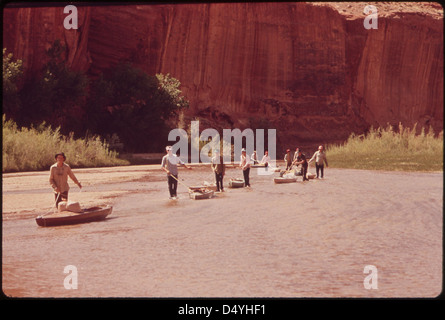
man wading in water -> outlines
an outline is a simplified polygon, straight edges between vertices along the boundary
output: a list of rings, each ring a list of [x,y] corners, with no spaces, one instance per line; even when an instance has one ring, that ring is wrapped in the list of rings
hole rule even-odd
[[[223,157],[219,152],[220,151],[216,150],[215,155],[212,159],[211,164],[212,169],[215,174],[216,188],[217,188],[216,192],[224,192],[223,179],[223,178],[225,174],[225,166],[224,162]]]
[[[171,146],[167,146],[166,149],[167,154],[162,158],[161,168],[166,171],[168,180],[168,186],[170,195],[170,199],[177,199],[177,192],[178,174],[178,170],[177,168],[178,164],[183,166],[189,169],[193,169],[186,165],[180,158],[173,154]]]
[[[244,148],[240,151],[242,151],[242,154],[240,158],[240,167],[242,168],[243,172],[244,182],[244,186],[250,188],[249,174],[250,174],[251,161],[250,157],[246,154],[246,150]]]
[[[50,167],[50,175],[49,182],[55,193],[56,207],[60,201],[68,201],[68,192],[70,188],[68,184],[68,176],[77,184],[79,188],[83,188],[80,183],[75,176],[71,169],[69,165],[65,163],[66,157],[63,153],[59,153],[55,155],[56,163]]]
[[[318,152],[317,150],[309,161],[309,163],[310,163],[315,160],[316,172],[316,177],[318,180],[319,176],[319,171],[321,174],[321,178],[323,178],[324,168],[324,163],[326,163],[326,167],[328,167],[328,164],[326,154],[322,145],[320,145],[318,149]]]

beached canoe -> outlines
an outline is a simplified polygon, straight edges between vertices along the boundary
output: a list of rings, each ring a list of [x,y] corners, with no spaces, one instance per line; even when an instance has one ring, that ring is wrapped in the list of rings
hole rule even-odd
[[[230,179],[229,182],[229,188],[239,188],[244,187],[244,180],[240,179]]]
[[[189,194],[190,198],[194,200],[209,199],[213,197],[214,193],[214,191],[212,190],[204,190],[200,191],[190,191]]]
[[[266,165],[264,164],[258,164],[254,165],[251,165],[251,168],[266,168]]]
[[[106,206],[104,207],[93,207],[84,209],[79,213],[68,211],[63,211],[41,216],[36,217],[36,221],[37,225],[44,227],[53,226],[68,225],[73,224],[85,223],[102,220],[112,213],[112,206]]]
[[[217,188],[216,184],[208,184],[204,183],[203,185],[196,186],[192,186],[188,188],[192,190],[194,191],[197,190],[206,189],[216,191],[217,189]]]
[[[277,177],[275,178],[274,179],[274,183],[278,184],[287,183],[292,183],[297,181],[297,178],[295,177]]]
[[[209,189],[207,187],[207,186],[202,185],[200,186],[190,186],[189,188],[189,192],[202,191]]]

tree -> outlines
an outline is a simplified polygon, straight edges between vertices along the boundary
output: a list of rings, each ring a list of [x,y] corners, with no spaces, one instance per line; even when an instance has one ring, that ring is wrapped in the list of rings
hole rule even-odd
[[[125,146],[125,151],[132,152],[144,152],[157,150],[166,142],[158,137],[167,137],[168,128],[165,123],[170,117],[175,116],[178,110],[188,106],[188,102],[181,96],[179,88],[179,81],[167,75],[150,76],[141,70],[134,67],[128,63],[122,63],[102,74],[91,86],[89,103],[86,115],[89,128],[94,128],[98,134],[105,136],[118,136]]]
[[[25,84],[22,93],[22,104],[24,109],[26,109],[26,122],[30,124],[45,121],[54,126],[61,126],[61,133],[78,132],[81,128],[81,123],[80,119],[82,115],[84,102],[87,95],[89,80],[83,73],[70,70],[67,65],[64,59],[64,55],[66,51],[66,46],[62,45],[60,41],[56,40],[47,52],[49,60],[45,65],[43,69],[40,77],[32,79]]]
[[[6,48],[3,48],[3,86],[2,90],[3,94],[3,112],[9,116],[14,116],[20,112],[20,102],[18,96],[18,83],[23,75],[23,64],[22,60],[13,60],[13,53],[6,54]]]
[[[183,95],[181,90],[179,89],[180,85],[180,81],[170,76],[169,72],[167,75],[159,74],[155,74],[160,86],[159,89],[163,90],[166,94],[165,97],[167,99],[167,103],[175,105],[176,107],[180,109],[189,107],[189,103]],[[174,110],[176,109],[171,109]]]
[[[89,79],[84,73],[71,70],[66,62],[66,47],[57,39],[47,51],[48,61],[37,76],[28,77],[18,93],[17,105],[23,107],[19,112],[15,112],[14,120],[21,126],[37,125],[44,121],[54,127],[59,127],[62,134],[74,132],[76,136],[95,134],[124,143],[124,152],[145,152],[158,150],[167,140],[169,127],[175,126],[179,110],[188,107],[188,102],[182,95],[179,81],[168,74],[151,76],[128,63],[121,63],[112,67],[95,79]],[[17,93],[15,82],[21,73],[21,61],[12,62],[12,55],[4,55],[4,91]],[[12,103],[8,109],[14,109]]]

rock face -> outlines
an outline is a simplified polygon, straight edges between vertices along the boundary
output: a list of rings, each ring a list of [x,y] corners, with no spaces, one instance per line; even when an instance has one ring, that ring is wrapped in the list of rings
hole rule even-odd
[[[18,58],[23,59],[29,73],[37,72],[46,60],[44,52],[56,38],[68,44],[67,60],[73,69],[87,71],[92,77],[120,61],[130,61],[149,73],[168,73],[181,81],[184,94],[192,102],[188,117],[199,117],[214,128],[231,126],[241,128],[251,127],[276,128],[281,145],[305,145],[343,140],[353,131],[362,132],[370,126],[402,123],[406,125],[432,125],[437,132],[443,129],[443,11],[440,5],[424,3],[416,7],[412,4],[375,4],[378,9],[378,29],[365,29],[363,25],[365,3],[330,3],[209,3],[203,4],[101,6],[79,7],[79,30],[67,30],[63,29],[63,7],[51,8],[6,8],[4,12],[4,46]]]
[[[90,8],[78,7],[78,22],[79,28],[77,31],[67,30],[63,27],[64,18],[68,15],[63,13],[64,7],[28,7],[26,8],[5,8],[3,18],[3,46],[8,52],[12,52],[15,58],[23,59],[26,76],[32,76],[39,72],[47,61],[46,49],[47,51],[57,38],[68,47],[67,54],[65,58],[69,66],[74,70],[80,70],[87,71],[91,62],[89,55],[88,44],[88,40],[90,20]]]

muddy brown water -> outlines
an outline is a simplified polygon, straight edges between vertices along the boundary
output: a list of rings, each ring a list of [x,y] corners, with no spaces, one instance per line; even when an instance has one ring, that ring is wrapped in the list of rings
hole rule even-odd
[[[54,199],[48,187],[48,172],[3,174],[2,251],[2,292],[11,297],[436,297],[442,290],[443,173],[412,173],[335,169],[327,168],[324,180],[275,185],[272,178],[279,175],[258,175],[253,168],[251,174],[251,189],[229,189],[208,200],[190,200],[185,185],[179,184],[179,200],[169,200],[165,175],[155,166],[133,166],[129,167],[73,170],[85,187],[81,191],[71,182],[70,201],[77,201],[83,206],[109,204],[113,206],[113,213],[104,221],[61,227],[38,227],[34,220],[37,215],[50,212]],[[180,169],[181,182],[186,185],[197,185],[214,179],[208,168],[197,167],[192,170]],[[77,269],[77,289],[66,289],[64,268],[70,264]],[[366,265],[376,266],[376,289],[365,289]],[[225,180],[226,186],[230,177],[242,177],[240,169],[228,168]]]

